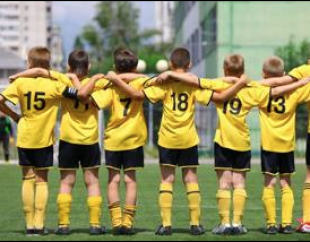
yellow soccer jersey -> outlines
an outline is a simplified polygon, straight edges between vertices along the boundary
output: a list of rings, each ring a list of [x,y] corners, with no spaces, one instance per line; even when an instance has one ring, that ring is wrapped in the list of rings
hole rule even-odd
[[[302,103],[310,101],[310,83],[292,93],[283,96],[272,98],[269,101],[268,105],[260,109],[260,118],[262,137],[261,136],[263,150],[273,152],[282,153],[286,153],[294,151],[295,147],[295,130],[296,110],[298,105]]]
[[[18,128],[17,147],[21,148],[34,149],[45,148],[54,144],[54,127],[56,123],[57,116],[60,99],[67,86],[59,82],[43,78],[19,78],[14,83],[10,84],[6,90],[2,94],[6,99],[15,105],[20,104],[22,117],[18,124]]]
[[[289,74],[289,76],[293,77],[294,78],[299,80],[310,76],[310,65],[305,65],[301,66],[292,70]]]
[[[292,71],[288,74],[292,77],[299,80],[305,78],[309,77],[310,75],[310,65],[304,65],[302,66],[301,66],[292,70]],[[310,135],[310,115],[309,118],[308,132]],[[310,103],[308,103],[308,110],[310,110]]]
[[[105,131],[105,149],[109,151],[123,151],[135,149],[145,145],[147,140],[147,129],[144,114],[143,105],[143,101],[132,100],[127,96],[117,87],[113,86],[105,90],[101,90],[93,93],[92,97],[96,105],[101,109],[109,107],[110,109],[110,116],[108,124]],[[148,78],[140,78],[130,82],[129,85],[138,90],[143,90],[145,84]]]
[[[215,140],[216,143],[225,148],[237,151],[245,152],[251,150],[250,137],[250,133],[249,128],[246,121],[247,116],[253,107],[257,106],[264,107],[268,105],[269,98],[270,94],[270,88],[257,85],[254,81],[246,87],[241,90],[235,97],[224,103],[216,103],[216,107],[218,115],[218,126],[216,131]]]
[[[162,147],[169,149],[187,149],[195,146],[199,144],[199,138],[195,124],[195,103],[198,102],[205,105],[209,104],[213,95],[213,91],[206,89],[205,90],[194,88],[178,82],[173,82],[173,83],[157,87],[157,86],[146,88],[144,91],[146,96],[150,102],[155,103],[161,101],[163,102],[163,114],[160,131],[159,132],[159,139],[158,144]]]
[[[203,78],[200,78],[199,81],[200,87],[203,89],[208,89],[216,91],[221,91],[226,89],[232,86],[232,84],[229,84],[220,79],[216,80],[212,80]]]
[[[68,142],[72,144],[85,145],[92,145],[98,142],[99,135],[98,126],[98,111],[97,107],[92,104],[85,104],[77,100],[73,100],[65,98],[62,98],[61,102],[62,108],[62,119],[61,124],[60,139],[64,141]],[[102,89],[101,88],[108,85],[110,81],[104,80],[100,80],[94,90]],[[59,80],[67,86],[73,87],[73,85],[69,79],[64,77]],[[82,86],[88,83],[90,79],[86,78],[80,82]]]

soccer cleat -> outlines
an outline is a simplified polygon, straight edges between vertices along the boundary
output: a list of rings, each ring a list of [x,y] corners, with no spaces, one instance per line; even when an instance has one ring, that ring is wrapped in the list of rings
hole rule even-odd
[[[89,234],[92,236],[102,235],[107,233],[107,231],[105,227],[97,226],[91,226],[89,229]]]
[[[293,234],[295,231],[292,226],[293,225],[289,225],[283,226],[281,225],[279,228],[278,232],[282,234]]]
[[[112,234],[115,236],[123,235],[121,234],[122,230],[122,227],[114,227],[112,230]]]
[[[161,225],[157,230],[156,229],[155,235],[164,236],[171,236],[172,234],[172,227],[170,226],[165,227]]]
[[[33,229],[26,229],[25,231],[25,235],[28,237],[35,236],[35,230]]]
[[[42,229],[36,229],[34,230],[34,234],[37,236],[48,236],[50,233],[48,229],[44,228]]]
[[[131,236],[136,234],[136,233],[131,226],[131,228],[125,227],[127,226],[122,226],[121,229],[121,235]]]
[[[205,228],[204,230],[203,226],[199,225],[200,226],[192,225],[190,228],[190,234],[194,236],[197,236],[202,235],[206,233]]]
[[[303,233],[310,234],[310,223],[302,223],[297,229],[296,231],[300,233]]]
[[[278,234],[278,228],[276,226],[272,225],[273,226],[268,226],[266,229],[266,234],[270,235],[274,235]]]
[[[70,234],[70,230],[68,226],[64,226],[66,227],[59,227],[55,232],[56,235],[65,236],[71,235]]]
[[[237,225],[237,226],[234,225],[231,232],[232,235],[243,235],[248,234],[248,230],[245,226],[241,225]]]
[[[228,225],[220,225],[217,227],[213,229],[212,233],[215,235],[222,235],[224,236],[231,235],[232,231],[232,229],[231,225],[227,224]]]

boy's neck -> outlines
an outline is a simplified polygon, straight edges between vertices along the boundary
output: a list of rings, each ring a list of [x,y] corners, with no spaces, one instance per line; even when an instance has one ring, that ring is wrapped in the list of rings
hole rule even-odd
[[[172,69],[172,71],[179,73],[186,73],[189,71],[182,69]]]

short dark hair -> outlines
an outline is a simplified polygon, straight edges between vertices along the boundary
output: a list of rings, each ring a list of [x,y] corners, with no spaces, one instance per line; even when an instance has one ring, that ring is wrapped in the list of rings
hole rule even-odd
[[[275,56],[268,58],[264,63],[263,68],[263,72],[269,77],[267,78],[277,77],[281,77],[284,75],[285,71],[285,66],[284,61],[280,58],[276,56]]]
[[[189,69],[191,60],[190,53],[187,49],[183,48],[177,48],[172,52],[170,60],[174,68]]]
[[[44,47],[33,47],[28,53],[28,58],[29,68],[42,68],[48,70],[50,69],[51,65],[51,54],[48,48]]]
[[[88,75],[89,69],[89,59],[88,55],[85,51],[81,50],[76,50],[72,52],[69,54],[68,64],[72,72],[76,74],[79,77],[84,77]]]
[[[138,64],[139,60],[137,55],[133,52],[132,51],[127,49],[122,48],[117,50],[114,53],[114,64],[117,72],[122,73],[131,72],[137,69]]]
[[[241,55],[237,54],[233,54],[226,57],[224,61],[224,69],[228,75],[239,77],[243,75],[245,71],[245,63],[244,59]]]

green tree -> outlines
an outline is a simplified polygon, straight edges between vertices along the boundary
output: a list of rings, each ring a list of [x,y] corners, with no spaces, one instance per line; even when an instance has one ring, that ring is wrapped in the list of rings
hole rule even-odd
[[[85,26],[80,37],[90,54],[93,64],[93,72],[106,72],[113,67],[112,60],[112,54],[117,48],[126,47],[142,55],[148,63],[149,59],[152,65],[153,59],[159,59],[164,58],[159,54],[152,54],[156,52],[151,52],[155,47],[145,44],[150,39],[159,33],[159,31],[153,30],[147,30],[140,32],[138,22],[140,15],[139,9],[134,6],[131,1],[103,1],[97,4],[97,11],[94,20],[94,24],[92,24]]]
[[[285,62],[285,69],[288,74],[292,69],[293,69],[299,66],[306,64],[310,57],[310,43],[308,40],[304,40],[300,43],[296,43],[295,38],[291,38],[288,44],[276,50],[276,55],[282,58]],[[303,139],[307,136],[305,131],[308,126],[308,109],[306,104],[299,106],[297,113],[297,138]]]

